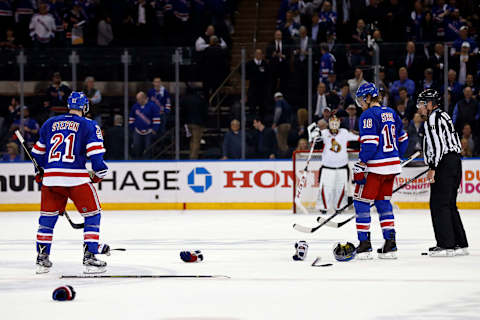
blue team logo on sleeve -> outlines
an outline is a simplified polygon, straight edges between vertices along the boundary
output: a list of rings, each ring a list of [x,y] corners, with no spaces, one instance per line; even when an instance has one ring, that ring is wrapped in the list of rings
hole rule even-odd
[[[208,170],[203,167],[198,167],[194,169],[188,174],[188,184],[191,189],[196,193],[202,193],[206,191],[211,187],[212,183],[212,176]]]

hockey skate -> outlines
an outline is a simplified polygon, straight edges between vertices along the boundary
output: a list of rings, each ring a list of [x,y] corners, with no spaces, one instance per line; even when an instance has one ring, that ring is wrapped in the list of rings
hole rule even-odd
[[[396,259],[398,258],[397,253],[397,249],[395,237],[395,231],[391,229],[390,234],[390,239],[386,239],[384,244],[382,248],[377,249],[378,257],[381,259]]]
[[[356,258],[360,260],[371,260],[373,259],[371,242],[370,239],[370,233],[368,233],[367,238],[367,240],[361,241],[360,242],[356,249],[357,255],[356,253]]]
[[[461,248],[463,247],[457,246],[455,246],[454,249],[455,256],[465,256],[469,255],[469,251],[468,251],[467,247]]]
[[[106,267],[107,263],[104,261],[97,259],[94,254],[88,251],[88,249],[87,245],[84,245],[84,251],[83,264],[85,267],[84,273],[86,274],[90,274],[103,273],[106,271]]]
[[[36,264],[37,269],[36,270],[36,274],[41,274],[48,273],[50,270],[52,266],[52,262],[49,259],[49,255],[44,253],[39,253],[37,257]]]
[[[440,247],[437,246],[429,248],[429,256],[432,257],[451,257],[455,256],[455,250],[453,249],[447,249]]]

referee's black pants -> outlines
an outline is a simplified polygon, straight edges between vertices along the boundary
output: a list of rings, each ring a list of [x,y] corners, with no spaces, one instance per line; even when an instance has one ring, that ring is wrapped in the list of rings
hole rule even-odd
[[[430,203],[431,215],[437,246],[448,249],[453,249],[456,245],[465,248],[469,246],[456,203],[457,195],[461,180],[462,174],[462,167],[460,155],[456,153],[449,153],[444,155],[436,169],[434,178],[435,182],[431,184],[430,195]]]

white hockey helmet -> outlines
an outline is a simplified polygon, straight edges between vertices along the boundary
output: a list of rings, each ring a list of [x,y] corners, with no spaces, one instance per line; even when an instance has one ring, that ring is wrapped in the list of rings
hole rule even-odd
[[[340,119],[334,115],[332,116],[331,116],[328,123],[329,125],[329,129],[332,130],[339,130],[340,126]]]

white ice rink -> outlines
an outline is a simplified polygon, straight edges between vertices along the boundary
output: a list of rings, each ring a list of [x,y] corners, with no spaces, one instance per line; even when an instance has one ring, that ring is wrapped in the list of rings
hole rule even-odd
[[[480,319],[480,211],[463,210],[462,217],[470,245],[470,257],[432,258],[420,254],[435,243],[428,211],[403,211],[396,214],[397,241],[400,256],[398,260],[353,261],[340,263],[334,260],[331,252],[334,242],[347,240],[356,243],[355,224],[351,222],[340,229],[325,227],[308,236],[292,229],[292,223],[314,224],[314,217],[276,211],[224,212],[105,212],[102,218],[101,239],[113,248],[126,248],[127,252],[115,252],[105,259],[108,263],[108,274],[198,274],[227,275],[232,279],[93,279],[59,280],[60,274],[80,274],[82,270],[82,231],[72,229],[64,218],[60,217],[55,230],[51,258],[54,265],[50,274],[35,275],[35,241],[38,213],[0,213],[0,319],[143,319],[302,319],[410,319]],[[51,299],[53,288],[70,283],[77,292],[76,300],[69,302],[56,302]],[[179,259],[181,249],[201,249],[206,259],[202,263],[186,264]],[[293,262],[294,242],[305,239],[310,246],[306,262]],[[373,213],[372,238],[375,249],[383,244],[377,215]],[[332,267],[310,267],[315,256],[322,256],[322,261],[334,263]],[[72,211],[71,217],[80,223],[80,216]]]

